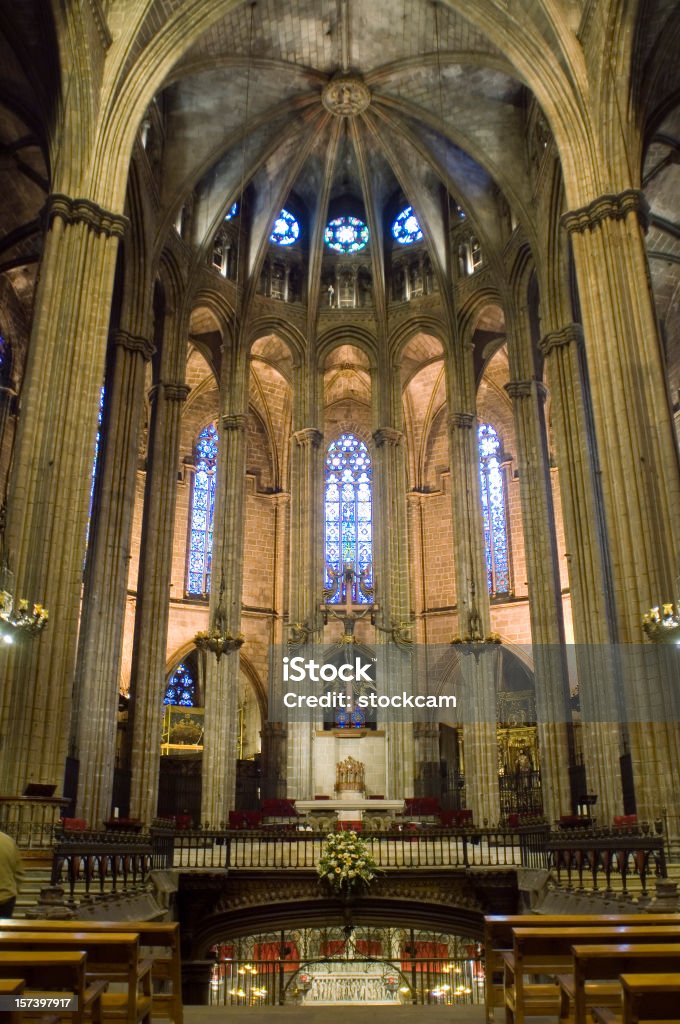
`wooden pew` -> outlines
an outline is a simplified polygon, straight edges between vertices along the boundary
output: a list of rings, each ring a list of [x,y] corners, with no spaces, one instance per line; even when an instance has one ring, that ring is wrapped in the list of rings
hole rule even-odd
[[[505,970],[505,1002],[507,1022],[523,1022],[525,1017],[561,1013],[569,1005],[566,992],[557,982],[526,982],[525,975],[558,975],[572,970],[572,945],[580,941],[605,944],[676,942],[680,942],[680,924],[656,926],[624,925],[584,928],[515,928],[513,932],[513,950],[503,954]],[[605,996],[607,1000],[617,994],[608,992]]]
[[[620,979],[623,995],[623,1014],[618,1014],[610,1008],[592,1007],[593,1018],[600,1024],[645,1024],[652,1021],[661,1024],[677,1024],[680,1005],[680,974],[643,974],[622,975]]]
[[[64,921],[7,919],[0,918],[0,930],[63,932],[80,931],[109,933],[113,931],[125,931],[139,934],[142,954],[152,960],[151,974],[153,984],[152,1019],[168,1019],[174,1024],[183,1024],[180,942],[179,926],[177,922],[148,922],[144,921],[116,922],[65,920]]]
[[[597,986],[590,985],[590,993],[586,989],[587,983],[617,981],[623,975],[656,973],[671,974],[680,972],[680,942],[672,943],[623,944],[589,945],[579,944],[572,947],[573,963],[574,1024],[586,1024],[588,1004],[597,993]]]
[[[17,996],[23,993],[25,985],[24,979],[13,978],[15,979],[0,979],[0,996],[4,997],[9,996]],[[6,1017],[4,1018],[8,1024],[19,1024],[20,1011],[15,1011],[11,1010],[6,1012]]]
[[[502,953],[513,948],[513,927],[551,927],[555,928],[574,927],[584,928],[622,924],[643,924],[658,925],[680,923],[680,913],[634,914],[610,915],[485,915],[484,941],[486,986],[485,991],[485,1000],[487,1021],[493,1021],[494,1007],[504,1007],[503,966]]]
[[[0,979],[15,979],[19,975],[23,976],[26,986],[23,994],[43,997],[54,995],[74,995],[77,999],[77,1010],[59,1012],[60,1019],[69,1020],[74,1024],[83,1024],[87,1014],[97,1024],[101,1024],[102,1017],[101,1000],[106,982],[88,983],[86,975],[87,954],[82,951],[14,950],[0,948]]]
[[[50,952],[64,952],[80,950],[87,954],[87,976],[89,980],[120,983],[124,988],[124,992],[107,992],[101,995],[101,1008],[104,1021],[121,1020],[128,1024],[150,1024],[151,1014],[151,961],[139,959],[139,938],[136,933],[75,931],[68,933],[20,930],[0,930],[0,952],[32,950],[37,947]]]

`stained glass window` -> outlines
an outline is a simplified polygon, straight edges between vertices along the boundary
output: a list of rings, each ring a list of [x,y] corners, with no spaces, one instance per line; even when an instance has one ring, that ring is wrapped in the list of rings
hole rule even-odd
[[[93,507],[97,468],[99,459],[101,440],[101,429],[104,409],[105,389],[103,385],[100,390],[100,394],[97,431],[95,437],[95,443],[91,474],[89,505],[86,535],[86,547],[89,542],[90,528]]]
[[[285,246],[291,245],[298,240],[300,233],[300,227],[298,222],[292,214],[288,210],[282,209],[275,223],[270,239],[271,242]]]
[[[0,334],[0,380],[4,382],[9,382],[11,376],[12,356],[10,343]]]
[[[369,240],[369,230],[366,224],[358,218],[351,216],[343,216],[331,220],[325,228],[324,239],[326,244],[335,251],[346,254],[358,252],[365,247]]]
[[[498,434],[490,424],[481,424],[478,429],[481,495],[487,568],[488,586],[491,595],[510,593],[510,577],[505,482],[500,460],[502,446]]]
[[[188,668],[184,663],[180,663],[171,675],[167,685],[163,704],[189,707],[195,706],[196,694],[196,684]]]
[[[210,592],[213,528],[218,442],[218,435],[214,424],[209,424],[200,432],[195,447],[195,468],[190,517],[187,593],[204,596]]]
[[[392,226],[392,233],[397,242],[404,245],[412,244],[423,239],[423,234],[418,220],[411,206],[408,206],[397,216]]]
[[[235,217],[239,210],[239,205],[238,200],[232,204],[229,210],[226,214],[224,220],[228,221]]]
[[[328,445],[325,469],[325,563],[339,573],[347,566],[352,566],[358,578],[364,570],[369,570],[372,563],[372,469],[371,458],[365,443],[352,433],[344,433]],[[353,597],[354,603],[370,603],[371,598],[362,594],[359,587],[355,586]],[[340,587],[332,601],[339,602],[343,599]]]

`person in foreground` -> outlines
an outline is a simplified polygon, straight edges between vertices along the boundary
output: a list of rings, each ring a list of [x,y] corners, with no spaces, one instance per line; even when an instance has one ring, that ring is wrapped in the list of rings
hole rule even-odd
[[[13,914],[19,889],[24,876],[24,870],[19,851],[14,839],[5,833],[0,831],[0,918],[11,918]]]

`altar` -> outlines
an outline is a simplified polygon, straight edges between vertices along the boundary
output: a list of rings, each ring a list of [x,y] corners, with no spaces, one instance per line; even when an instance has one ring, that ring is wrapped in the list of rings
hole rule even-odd
[[[364,813],[370,817],[387,815],[391,817],[402,814],[404,809],[404,800],[391,800],[379,798],[369,799],[362,795],[351,796],[347,795],[344,799],[330,799],[306,801],[296,801],[295,807],[301,816],[310,817],[312,823],[316,817],[322,816],[326,817],[330,814],[335,814],[339,822],[355,821],[364,822]]]

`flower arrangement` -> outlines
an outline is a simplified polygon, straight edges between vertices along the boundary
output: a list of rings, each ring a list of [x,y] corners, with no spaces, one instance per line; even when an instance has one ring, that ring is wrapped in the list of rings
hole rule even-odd
[[[339,895],[348,895],[356,886],[362,884],[368,885],[376,876],[379,869],[366,844],[353,830],[328,834],[317,869],[320,879],[324,881]]]

